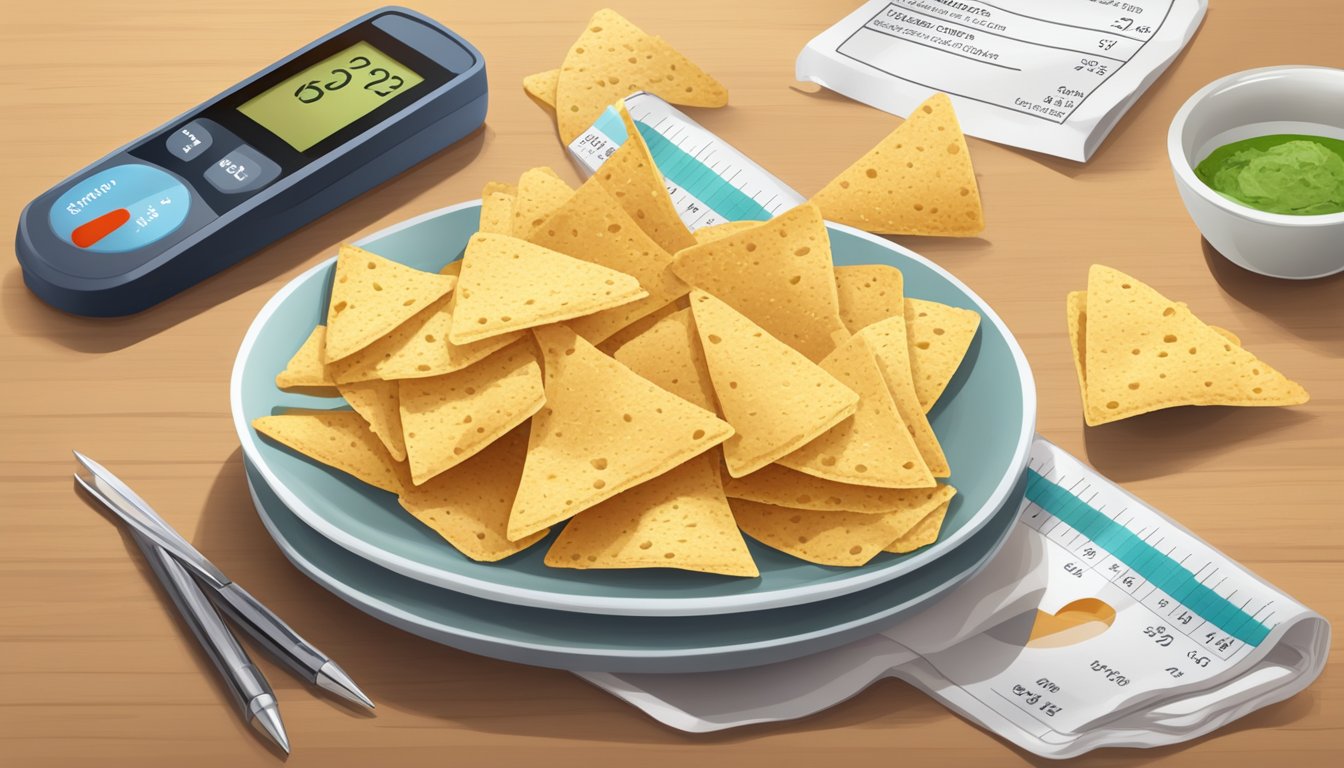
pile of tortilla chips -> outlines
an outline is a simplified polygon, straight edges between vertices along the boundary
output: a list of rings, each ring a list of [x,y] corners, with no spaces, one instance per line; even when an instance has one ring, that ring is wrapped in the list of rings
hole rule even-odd
[[[480,230],[469,239],[464,256],[436,273],[418,271],[352,246],[342,246],[336,265],[326,324],[313,329],[276,382],[283,388],[333,388],[353,409],[268,415],[253,422],[259,433],[397,496],[402,507],[471,559],[493,562],[525,549],[562,524],[544,562],[560,568],[675,568],[742,577],[759,575],[743,535],[807,561],[836,566],[861,566],[880,552],[907,552],[935,541],[956,490],[944,482],[952,470],[925,415],[962,360],[979,321],[976,312],[905,298],[902,274],[888,265],[835,267],[821,213],[809,203],[766,221],[725,228],[699,242],[683,226],[637,131],[576,191],[546,169],[527,170],[515,184],[491,183],[483,190]]]
[[[1183,303],[1170,301],[1148,285],[1117,270],[1100,265],[1091,266],[1086,292],[1071,292],[1067,298],[1067,315],[1070,339],[1083,398],[1086,425],[1094,426],[1161,409],[1185,405],[1277,406],[1307,403],[1306,390],[1240,346],[1240,339],[1231,332],[1202,322]]]
[[[531,75],[524,79],[524,88],[529,94],[554,109],[561,140],[567,144],[589,128],[608,105],[639,90],[650,92],[673,104],[700,107],[723,107],[728,99],[726,88],[662,39],[648,34],[611,9],[603,9],[595,13],[580,36],[569,49],[560,68]]]

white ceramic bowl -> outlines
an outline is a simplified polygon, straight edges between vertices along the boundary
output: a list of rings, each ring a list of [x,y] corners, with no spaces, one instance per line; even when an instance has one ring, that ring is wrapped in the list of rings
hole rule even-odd
[[[1244,268],[1268,276],[1291,279],[1312,279],[1344,271],[1344,213],[1299,216],[1261,212],[1223,197],[1197,178],[1192,168],[1219,146],[1248,138],[1279,133],[1296,133],[1344,139],[1344,69],[1307,66],[1280,66],[1243,71],[1220,79],[1197,91],[1177,112],[1169,130],[1168,151],[1180,196],[1203,237],[1227,259]]]

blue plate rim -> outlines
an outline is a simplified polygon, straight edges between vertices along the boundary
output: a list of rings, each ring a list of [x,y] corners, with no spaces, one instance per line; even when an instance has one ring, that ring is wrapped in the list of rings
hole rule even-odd
[[[334,543],[363,558],[403,576],[467,595],[531,607],[574,612],[637,616],[677,616],[733,613],[787,607],[857,592],[911,572],[947,554],[986,525],[1003,505],[1026,466],[1035,430],[1037,399],[1031,367],[1014,335],[987,302],[940,265],[895,242],[828,220],[827,227],[877,244],[921,263],[961,291],[1002,335],[1015,364],[1023,397],[1021,429],[1009,467],[985,502],[964,525],[944,539],[902,561],[901,566],[856,573],[852,578],[823,584],[725,596],[636,598],[570,594],[511,586],[433,568],[372,545],[328,522],[281,482],[263,458],[242,405],[243,371],[264,325],[295,290],[336,261],[333,255],[288,281],[258,312],[241,342],[230,377],[230,405],[235,428],[244,453],[271,490],[303,522]],[[481,205],[480,198],[429,211],[362,237],[353,243],[362,246],[439,217]]]

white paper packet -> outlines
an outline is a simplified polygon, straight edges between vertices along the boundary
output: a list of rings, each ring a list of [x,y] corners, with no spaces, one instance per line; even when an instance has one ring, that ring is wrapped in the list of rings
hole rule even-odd
[[[951,97],[964,132],[980,138],[1078,161],[1086,161],[1136,100],[1191,40],[1206,10],[1208,0],[997,0],[992,4],[978,0],[872,0],[808,43],[797,59],[796,76],[894,114],[906,116],[932,93],[942,91]]]

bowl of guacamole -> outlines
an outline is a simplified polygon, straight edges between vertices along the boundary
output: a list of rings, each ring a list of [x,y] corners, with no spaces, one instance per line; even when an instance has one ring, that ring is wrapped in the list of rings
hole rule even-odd
[[[1292,279],[1313,279],[1344,271],[1344,70],[1324,67],[1288,66],[1248,70],[1219,79],[1192,95],[1173,120],[1168,137],[1168,148],[1179,195],[1204,239],[1224,257],[1246,269],[1266,275]]]

